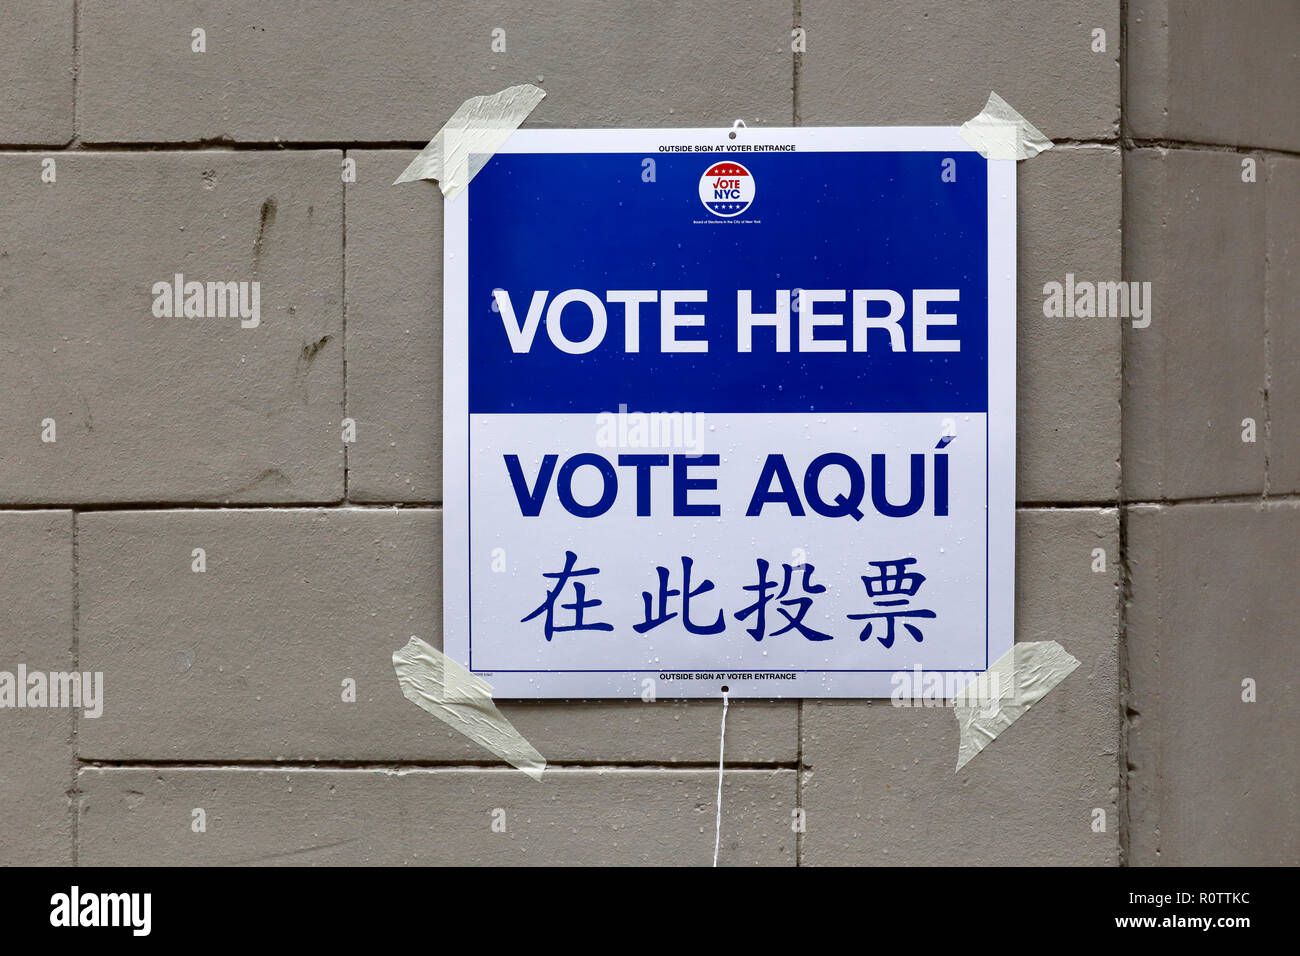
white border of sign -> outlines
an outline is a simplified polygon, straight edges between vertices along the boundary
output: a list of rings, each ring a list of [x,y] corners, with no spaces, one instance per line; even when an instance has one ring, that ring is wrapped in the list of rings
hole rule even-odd
[[[1011,649],[1014,631],[1015,442],[1016,378],[1016,209],[1015,160],[988,160],[988,661],[990,665]],[[444,206],[443,652],[468,668],[469,594],[468,379],[468,198],[472,184]],[[507,153],[626,153],[658,157],[659,147],[748,143],[795,144],[797,151],[975,152],[954,127],[847,127],[839,128],[744,128],[733,142],[724,129],[611,130],[517,130],[498,152]],[[779,696],[771,683],[676,681],[663,697],[717,697],[725,683],[732,697],[843,698],[887,698],[896,688],[889,673],[805,672],[782,684]],[[497,698],[575,697],[559,673],[513,673],[489,674]],[[644,691],[642,673],[583,672],[581,696],[592,698],[640,698]],[[974,677],[969,672],[951,674],[958,687]]]

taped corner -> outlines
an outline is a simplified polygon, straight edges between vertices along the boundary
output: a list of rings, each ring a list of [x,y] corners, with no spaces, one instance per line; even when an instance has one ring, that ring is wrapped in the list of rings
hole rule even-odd
[[[420,638],[412,636],[404,647],[393,653],[392,660],[400,688],[407,699],[534,779],[540,781],[547,761],[510,723],[492,703],[492,686]]]
[[[535,85],[523,84],[510,87],[495,94],[468,98],[393,183],[393,185],[425,179],[437,181],[445,198],[452,199],[459,194],[543,99],[546,93]]]
[[[957,705],[954,710],[961,733],[955,773],[986,747],[1079,666],[1080,662],[1055,641],[1017,643],[987,670],[984,685],[994,688],[992,699],[973,705]]]
[[[1022,160],[1031,158],[1053,147],[1051,140],[994,92],[990,92],[987,102],[983,110],[960,127],[959,134],[986,159],[1003,159]]]

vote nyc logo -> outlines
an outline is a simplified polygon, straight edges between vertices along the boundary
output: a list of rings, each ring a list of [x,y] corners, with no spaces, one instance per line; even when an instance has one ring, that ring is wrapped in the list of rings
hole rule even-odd
[[[699,181],[699,195],[702,203],[713,215],[724,218],[734,218],[747,210],[755,197],[755,185],[753,176],[744,166],[732,161],[722,161],[714,164],[707,169]]]

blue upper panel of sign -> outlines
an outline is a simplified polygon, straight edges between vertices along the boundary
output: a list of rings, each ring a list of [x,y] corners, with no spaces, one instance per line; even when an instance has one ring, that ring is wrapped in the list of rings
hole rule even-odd
[[[729,412],[978,412],[987,410],[987,162],[975,153],[893,152],[717,153],[656,154],[498,154],[479,172],[469,191],[469,403],[471,413],[597,412],[615,410]],[[778,329],[760,319],[751,326],[749,351],[742,351],[741,289],[753,313],[776,314],[783,296],[790,295],[788,351],[778,351]],[[609,300],[611,289],[656,295],[638,308],[637,351],[628,351],[627,304]],[[707,301],[679,301],[678,324],[664,333],[661,315],[664,291],[704,290]],[[594,312],[605,315],[604,336],[593,336]],[[566,290],[583,290],[555,309],[551,303]],[[685,351],[698,341],[707,341],[707,352]]]

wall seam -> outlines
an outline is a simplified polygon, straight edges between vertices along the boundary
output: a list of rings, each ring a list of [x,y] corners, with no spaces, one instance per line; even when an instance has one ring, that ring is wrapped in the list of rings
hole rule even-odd
[[[80,806],[79,773],[80,766],[79,737],[80,709],[74,706],[71,710],[71,737],[70,741],[71,771],[71,784],[69,796],[72,817],[71,832],[71,866],[79,866],[79,826]],[[79,638],[80,620],[78,514],[75,508],[71,513],[71,563],[72,577],[71,600],[72,627],[71,644],[73,674],[80,672]]]
[[[392,770],[498,770],[504,773],[517,772],[499,760],[359,760],[302,758],[286,760],[256,759],[182,759],[168,760],[139,758],[111,759],[89,759],[79,761],[80,769],[109,770],[175,770],[179,769],[292,771],[332,770],[337,771]],[[546,770],[659,770],[667,772],[688,771],[717,775],[717,760],[685,761],[669,763],[663,761],[547,760]],[[726,772],[747,771],[798,771],[797,763],[790,761],[730,761],[726,762]]]
[[[1270,194],[1272,183],[1272,163],[1262,162],[1265,170],[1263,181],[1263,322],[1264,376],[1263,389],[1264,433],[1264,476],[1262,498],[1264,502],[1269,501],[1271,490],[1272,425],[1271,416],[1271,395],[1273,364],[1270,282],[1272,272],[1271,253],[1271,210]]]
[[[80,37],[80,0],[74,0],[72,11],[72,34],[73,51],[72,88],[73,107],[72,116],[72,139],[63,145],[61,149],[75,148],[80,142],[80,84],[81,62]]]
[[[803,791],[803,779],[805,770],[803,757],[804,711],[804,701],[801,697],[797,702],[796,717],[797,743],[795,786],[796,790],[796,807],[802,817],[801,826],[795,829],[795,866],[803,866],[803,832],[806,828],[806,812],[804,808]]]
[[[168,142],[162,141],[143,141],[88,143],[78,139],[60,146],[26,142],[0,143],[0,152],[69,153],[112,152],[305,152],[327,150],[418,150],[428,144],[423,141],[346,141],[332,140],[291,142],[209,139]],[[1134,138],[1126,134],[1118,138],[1059,137],[1053,139],[1054,148],[1110,148],[1192,150],[1220,152],[1251,156],[1300,159],[1300,151],[1249,144],[1228,144],[1165,138]],[[802,117],[795,114],[794,125],[802,126]],[[795,103],[799,104],[796,87]]]
[[[81,514],[152,511],[183,511],[206,512],[267,510],[278,511],[442,511],[444,506],[441,501],[349,501],[327,500],[316,501],[303,499],[278,502],[177,502],[173,501],[101,503],[74,502],[32,503],[0,503],[0,512],[34,512],[74,509]],[[1146,498],[1063,501],[1016,501],[1016,511],[1104,511],[1141,506],[1163,508],[1192,505],[1217,504],[1261,504],[1260,493],[1243,492],[1231,494],[1177,498]],[[1300,503],[1300,491],[1267,495],[1268,502],[1281,504]]]
[[[348,159],[348,152],[345,148],[342,152],[342,161],[340,169],[341,211],[341,260],[340,293],[341,333],[341,354],[343,383],[342,417],[346,420],[348,416],[347,333],[347,183],[341,172]],[[342,438],[343,423],[341,421],[339,439],[342,443],[343,451],[343,504],[349,504],[350,488],[350,472],[349,443]]]
[[[791,47],[792,69],[792,126],[797,127],[802,125],[800,93],[801,67],[801,54],[795,51],[792,43]],[[802,13],[802,0],[792,0],[792,30],[801,27]]]
[[[1127,351],[1125,330],[1121,324],[1119,358],[1119,447],[1116,507],[1118,511],[1118,580],[1116,613],[1118,733],[1117,763],[1118,779],[1117,808],[1117,843],[1118,865],[1125,868],[1131,864],[1131,821],[1129,784],[1130,762],[1130,694],[1131,688],[1128,641],[1128,604],[1132,593],[1128,549],[1128,505],[1126,501],[1124,478],[1124,428],[1125,410],[1124,395]],[[1129,0],[1119,0],[1120,26],[1119,88],[1120,102],[1119,130],[1121,143],[1131,143],[1128,133],[1128,12]],[[1121,278],[1128,278],[1127,192],[1125,188],[1125,176],[1129,146],[1120,148],[1120,232]]]

